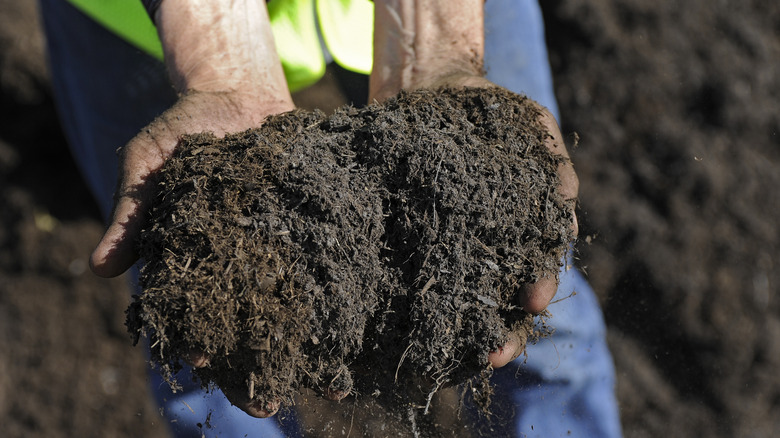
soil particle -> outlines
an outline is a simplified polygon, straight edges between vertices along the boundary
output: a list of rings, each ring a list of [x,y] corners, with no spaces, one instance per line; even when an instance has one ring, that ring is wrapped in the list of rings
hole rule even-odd
[[[209,366],[195,371],[205,385],[212,384],[257,401],[278,401],[291,406],[296,390],[309,387],[321,393],[344,391],[379,395],[406,406],[427,407],[437,388],[489,376],[488,353],[505,343],[511,329],[527,338],[534,333],[533,318],[518,306],[517,295],[522,286],[543,276],[555,276],[571,239],[571,214],[556,190],[558,159],[543,144],[548,134],[539,122],[539,109],[529,99],[498,89],[414,91],[362,109],[343,107],[327,118],[322,112],[295,111],[267,119],[263,127],[218,139],[208,133],[186,137],[158,176],[159,191],[139,248],[146,263],[140,279],[143,291],[128,311],[128,325],[132,333],[151,337],[153,359],[173,384],[181,359],[198,350],[210,356]]]

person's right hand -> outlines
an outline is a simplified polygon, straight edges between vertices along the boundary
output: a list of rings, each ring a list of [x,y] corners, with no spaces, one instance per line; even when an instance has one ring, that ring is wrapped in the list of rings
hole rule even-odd
[[[292,101],[251,95],[238,92],[201,92],[191,91],[180,98],[176,104],[156,119],[120,150],[120,164],[118,185],[115,194],[115,202],[111,222],[102,239],[92,254],[90,261],[92,269],[98,276],[109,277],[120,275],[133,265],[138,258],[135,246],[154,192],[153,175],[161,169],[166,159],[171,156],[182,135],[210,131],[219,137],[227,133],[238,132],[259,126],[267,116],[294,109]]]
[[[146,127],[120,151],[119,178],[111,224],[89,260],[96,275],[111,277],[123,273],[138,259],[134,249],[152,193],[152,177],[171,155],[181,136],[209,131],[218,136],[259,126],[267,116],[293,109],[292,101],[275,47],[266,7],[253,0],[236,0],[232,2],[215,2],[208,0],[167,0],[161,3],[154,16],[172,85],[181,94],[178,102]]]
[[[97,275],[108,277],[119,275],[133,265],[138,258],[136,244],[155,193],[154,175],[171,155],[182,135],[206,131],[210,131],[218,136],[259,126],[267,116],[291,110],[295,107],[290,101],[264,99],[260,97],[231,92],[190,92],[180,98],[176,104],[156,119],[120,150],[120,161],[119,178],[111,223],[90,259],[92,269]],[[266,417],[272,415],[279,406],[259,407],[244,399],[244,392],[225,392],[231,402],[254,417]],[[192,352],[186,361],[197,368],[208,365],[208,358],[200,352]]]
[[[119,178],[111,223],[91,257],[90,264],[96,274],[107,277],[120,275],[137,260],[135,245],[154,194],[154,176],[173,152],[181,136],[209,131],[218,136],[260,126],[267,116],[294,109],[279,58],[276,51],[265,2],[253,0],[216,1],[210,0],[167,0],[162,2],[154,15],[172,85],[181,94],[178,102],[145,128],[120,151]],[[225,393],[231,402],[252,416],[267,417],[276,412],[272,405],[260,406],[229,390]],[[208,358],[201,352],[193,351],[186,359],[195,367],[207,366]]]

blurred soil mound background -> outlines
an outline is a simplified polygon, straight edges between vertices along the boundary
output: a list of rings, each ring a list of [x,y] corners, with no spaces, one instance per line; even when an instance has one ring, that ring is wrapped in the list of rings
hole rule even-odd
[[[573,156],[582,184],[580,261],[604,305],[618,376],[618,391],[626,437],[664,436],[770,437],[780,426],[780,315],[778,299],[780,243],[777,221],[780,211],[780,4],[770,0],[660,2],[648,0],[543,0],[543,4],[564,134],[578,132],[581,141]],[[133,347],[123,325],[129,294],[124,279],[101,280],[89,273],[86,260],[102,229],[99,215],[69,156],[53,108],[34,0],[0,0],[0,416],[4,436],[46,437],[165,436],[165,428],[147,392],[143,349]],[[347,102],[332,93],[333,78],[327,79],[307,94],[295,96],[302,107],[328,110]]]
[[[167,432],[148,393],[143,351],[131,348],[124,322],[124,310],[131,302],[125,279],[104,280],[92,275],[88,267],[88,255],[103,230],[96,207],[71,158],[58,124],[48,83],[42,37],[35,1],[0,0],[0,421],[3,437],[126,437],[135,436],[164,437]]]
[[[581,182],[581,261],[595,290],[601,294],[618,372],[618,390],[626,436],[772,436],[780,427],[780,363],[779,274],[780,156],[780,3],[761,0],[660,2],[652,0],[543,0],[557,93],[561,107],[563,133],[577,131],[582,139],[573,157]]]

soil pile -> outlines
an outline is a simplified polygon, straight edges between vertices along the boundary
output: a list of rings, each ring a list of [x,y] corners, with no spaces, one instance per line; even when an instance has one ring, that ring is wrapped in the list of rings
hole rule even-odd
[[[763,0],[660,2],[652,0],[554,0],[541,2],[548,19],[548,33],[564,131],[576,130],[583,139],[573,157],[581,182],[581,236],[596,236],[580,250],[593,288],[602,294],[618,376],[618,395],[627,436],[689,435],[774,437],[780,427],[780,300],[776,299],[780,277],[780,234],[778,230],[780,170],[780,75],[776,74],[780,51],[780,3]]]
[[[505,343],[510,330],[533,335],[533,318],[519,307],[516,296],[521,286],[544,276],[555,276],[572,237],[570,210],[557,192],[559,159],[543,145],[548,134],[539,122],[539,110],[530,100],[496,88],[410,92],[363,109],[344,107],[327,118],[320,112],[296,111],[268,119],[263,127],[219,140],[205,133],[184,139],[159,176],[159,192],[148,229],[143,232],[140,252],[147,263],[140,278],[144,291],[130,309],[128,323],[132,332],[151,336],[152,356],[170,380],[189,351],[201,351],[210,356],[210,365],[196,372],[203,382],[246,394],[251,400],[292,402],[293,391],[300,388],[393,395],[394,400],[426,406],[440,385],[462,382],[488,370],[487,354]]]

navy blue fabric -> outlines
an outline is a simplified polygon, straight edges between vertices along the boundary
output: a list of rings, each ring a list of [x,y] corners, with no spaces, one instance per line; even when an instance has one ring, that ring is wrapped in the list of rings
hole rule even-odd
[[[164,65],[106,31],[103,27],[82,14],[67,2],[59,0],[42,0],[40,4],[47,40],[49,61],[58,112],[72,152],[105,217],[109,217],[117,176],[117,161],[116,150],[136,135],[141,129],[175,102],[176,94],[170,83]]]

